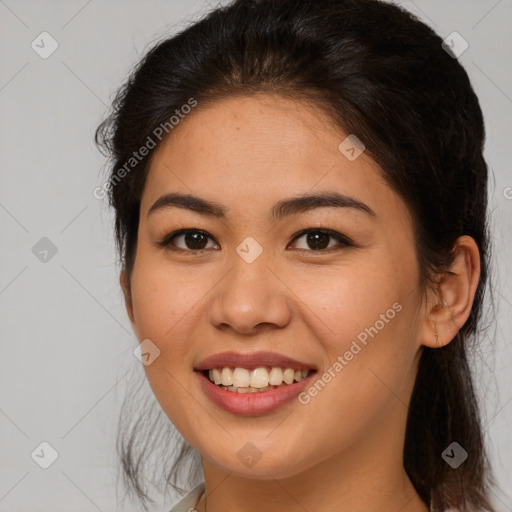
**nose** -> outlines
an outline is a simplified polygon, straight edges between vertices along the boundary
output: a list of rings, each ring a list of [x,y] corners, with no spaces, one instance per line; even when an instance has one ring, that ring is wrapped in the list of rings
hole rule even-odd
[[[245,261],[237,255],[235,255],[232,268],[214,289],[214,296],[210,306],[210,321],[213,326],[222,330],[231,329],[239,334],[249,335],[268,329],[285,327],[290,321],[292,312],[291,303],[291,293],[278,274],[272,267],[268,259],[261,256],[251,263]]]

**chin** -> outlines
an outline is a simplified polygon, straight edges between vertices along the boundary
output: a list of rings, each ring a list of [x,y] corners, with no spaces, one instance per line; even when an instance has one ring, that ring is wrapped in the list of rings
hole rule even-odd
[[[228,452],[227,450],[217,453],[210,453],[202,457],[223,471],[239,477],[265,481],[265,480],[284,479],[295,476],[314,464],[312,461],[309,466],[306,462],[303,457],[299,458],[290,456],[290,450],[296,454],[300,451],[300,447],[279,452],[274,449],[270,450],[271,455],[259,450],[249,442],[236,452]]]

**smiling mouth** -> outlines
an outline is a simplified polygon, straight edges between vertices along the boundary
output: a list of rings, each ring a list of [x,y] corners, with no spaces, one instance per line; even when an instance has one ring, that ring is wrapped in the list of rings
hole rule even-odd
[[[227,391],[238,393],[260,393],[283,387],[289,386],[301,381],[316,371],[309,369],[296,370],[292,368],[270,367],[259,367],[252,369],[238,367],[232,368],[226,367],[220,368],[220,367],[202,371],[203,375],[211,381],[215,385]]]

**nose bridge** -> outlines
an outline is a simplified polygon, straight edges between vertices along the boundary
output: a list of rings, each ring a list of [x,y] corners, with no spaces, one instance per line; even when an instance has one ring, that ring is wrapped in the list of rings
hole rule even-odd
[[[225,323],[240,332],[248,333],[261,324],[273,324],[280,327],[286,325],[290,318],[290,310],[286,294],[286,287],[282,285],[271,270],[271,255],[269,251],[265,251],[255,240],[249,237],[238,246],[229,259],[230,271],[216,288],[214,300],[211,306],[210,317],[212,323],[218,327]]]

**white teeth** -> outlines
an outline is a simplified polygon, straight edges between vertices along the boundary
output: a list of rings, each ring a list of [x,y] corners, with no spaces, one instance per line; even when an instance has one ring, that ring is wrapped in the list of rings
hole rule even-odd
[[[218,369],[213,369],[209,370],[209,379],[217,385],[222,384],[222,378],[221,374]]]
[[[289,385],[294,382],[298,382],[305,378],[309,374],[309,370],[296,370],[289,368],[271,367],[273,368],[260,367],[250,370],[238,367],[234,368],[224,367],[226,368],[214,368],[208,371],[209,380],[217,385],[221,385],[232,391],[244,392],[265,391],[284,384]]]
[[[216,385],[218,385],[222,383],[222,378],[221,374],[219,370],[215,368],[215,369],[209,371],[212,372],[213,370],[213,381],[214,381]],[[212,380],[212,375],[210,375],[210,380]]]
[[[264,388],[268,386],[269,380],[269,375],[268,371],[264,368],[257,368],[251,371],[249,385],[253,388]]]
[[[272,385],[281,385],[283,381],[283,373],[281,369],[282,368],[273,367],[270,372],[269,377],[269,383]]]
[[[244,387],[248,387],[250,384],[250,375],[248,370],[244,368],[235,368],[233,372],[233,376],[232,385],[238,388]],[[222,376],[226,371],[232,371],[228,368],[224,368],[222,372]]]
[[[233,379],[233,373],[231,369],[230,368],[226,368],[222,371],[221,378],[221,384],[224,386],[229,386],[234,384]]]
[[[283,379],[286,384],[291,384],[293,381],[295,376],[295,372],[294,370],[290,368],[286,368],[283,373]]]

